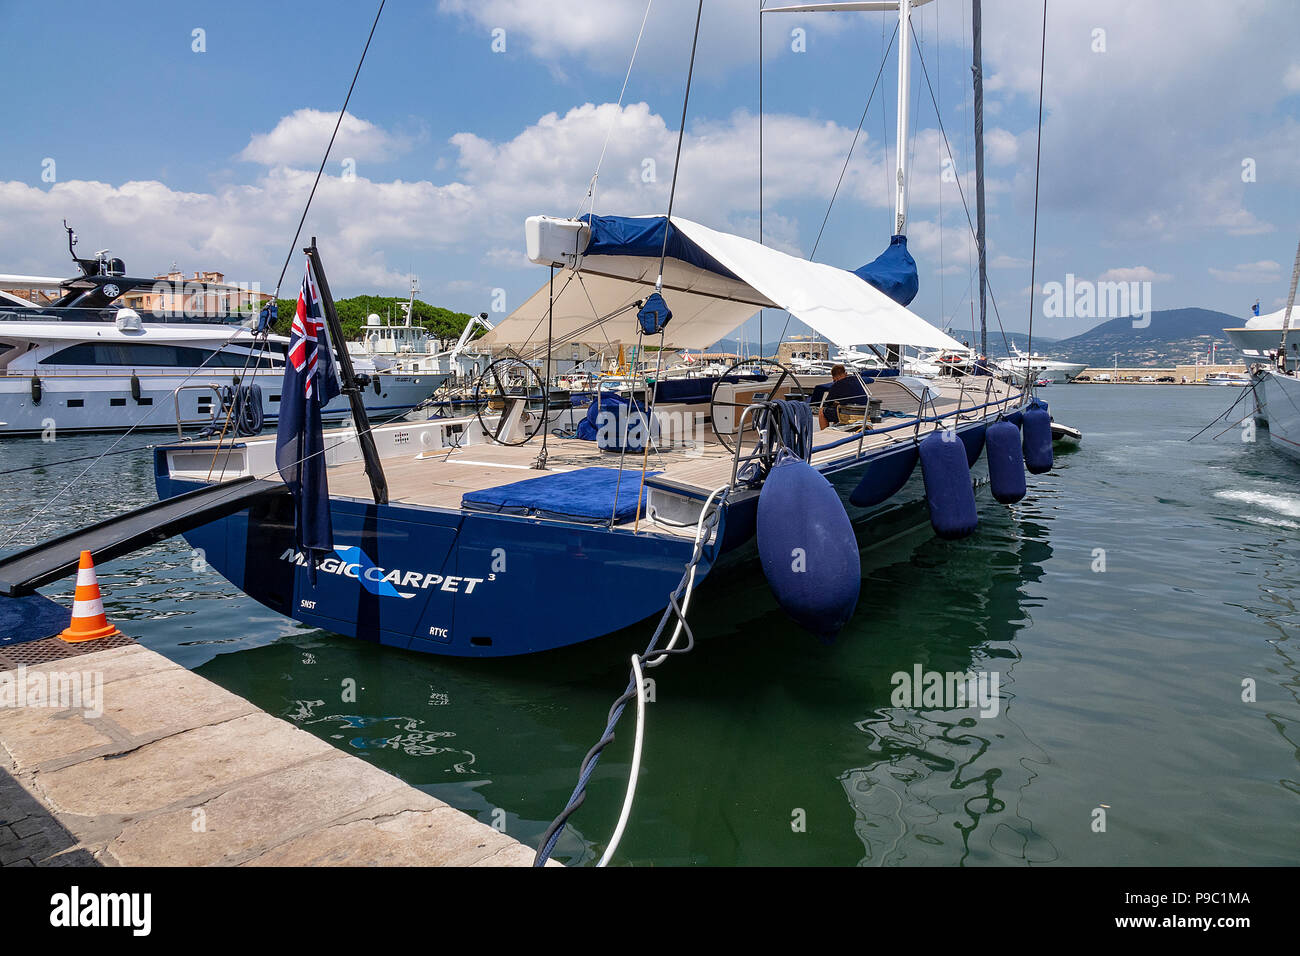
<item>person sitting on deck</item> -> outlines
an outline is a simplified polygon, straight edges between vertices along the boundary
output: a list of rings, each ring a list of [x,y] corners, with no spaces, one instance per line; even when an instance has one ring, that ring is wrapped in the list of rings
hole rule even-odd
[[[844,365],[836,363],[831,370],[832,383],[824,398],[819,411],[819,426],[824,429],[840,421],[839,408],[840,404],[847,404],[848,400],[865,398],[864,388],[858,378],[849,376]]]

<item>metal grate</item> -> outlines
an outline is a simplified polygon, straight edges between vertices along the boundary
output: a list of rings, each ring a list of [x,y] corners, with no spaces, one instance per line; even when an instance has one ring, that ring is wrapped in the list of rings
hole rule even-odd
[[[0,648],[0,671],[13,669],[21,665],[31,666],[60,660],[136,643],[135,639],[124,635],[117,635],[81,643],[69,643],[55,637]]]

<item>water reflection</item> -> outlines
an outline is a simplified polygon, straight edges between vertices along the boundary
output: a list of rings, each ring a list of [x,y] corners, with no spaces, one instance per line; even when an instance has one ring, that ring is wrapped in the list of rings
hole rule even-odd
[[[1046,492],[1010,511],[990,502],[981,507],[981,528],[977,536],[960,543],[926,542],[909,557],[874,572],[873,590],[906,595],[897,608],[881,608],[882,617],[906,623],[893,640],[878,648],[880,672],[910,674],[917,671],[997,673],[999,679],[997,708],[895,707],[886,695],[870,715],[853,724],[862,737],[865,762],[839,775],[844,794],[855,813],[854,830],[863,846],[862,865],[946,865],[971,862],[1046,863],[1058,859],[1059,851],[1022,812],[1023,796],[1048,757],[1013,719],[1013,670],[1020,653],[1014,639],[1031,622],[1026,608],[1039,602],[1033,590],[1053,552],[1048,539],[1052,493]],[[953,561],[957,550],[974,559]]]
[[[984,500],[978,534],[951,545],[921,533],[891,537],[865,555],[862,601],[851,625],[829,648],[788,622],[754,564],[710,579],[690,611],[698,647],[657,671],[637,803],[617,860],[648,865],[1032,864],[1054,860],[1083,865],[1294,864],[1300,730],[1296,557],[1300,550],[1300,469],[1260,441],[1184,442],[1225,404],[1215,389],[1080,388],[1053,393],[1053,410],[1087,433],[1083,444],[1011,511]],[[650,635],[645,627],[554,654],[492,661],[463,661],[403,653],[305,629],[242,597],[212,571],[195,571],[190,550],[178,539],[99,568],[110,614],[148,645],[284,718],[533,846],[572,788],[577,769],[625,682],[627,659]],[[25,530],[23,544],[153,500],[150,457],[145,453],[106,461],[71,496]],[[556,853],[563,862],[590,862],[603,848],[622,804],[632,737],[629,723],[603,758],[584,806]],[[929,671],[999,671],[998,714],[978,719],[972,709],[893,705],[891,675],[918,665]],[[84,466],[0,476],[2,537]],[[56,443],[0,443],[6,467],[92,452],[107,442],[80,437]],[[1087,827],[1087,812],[1098,800],[1117,806],[1115,833],[1100,839]],[[1096,546],[1110,554],[1108,574],[1089,570]],[[1242,703],[1240,681],[1257,681],[1258,703]],[[575,587],[570,614],[592,598]],[[46,591],[69,601],[72,587]]]

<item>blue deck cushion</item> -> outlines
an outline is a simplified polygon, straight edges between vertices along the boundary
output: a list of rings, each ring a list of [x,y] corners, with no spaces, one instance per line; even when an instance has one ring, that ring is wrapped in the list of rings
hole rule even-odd
[[[467,493],[462,498],[462,506],[465,510],[590,523],[605,523],[613,514],[616,524],[631,520],[637,512],[640,472],[633,469],[624,470],[620,485],[618,468],[589,467],[575,471],[555,473]],[[661,472],[646,472],[647,478]],[[615,507],[616,487],[618,491],[616,512]]]

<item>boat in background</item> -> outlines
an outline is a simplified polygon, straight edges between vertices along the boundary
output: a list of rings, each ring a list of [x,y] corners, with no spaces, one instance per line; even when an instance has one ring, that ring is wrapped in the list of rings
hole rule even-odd
[[[163,288],[161,295],[175,295],[173,284],[159,279],[127,276],[123,261],[102,252],[91,260],[75,256],[76,235],[69,229],[69,249],[82,274],[69,279],[10,275],[3,277],[4,298],[0,305],[0,436],[48,435],[52,429],[67,433],[221,427],[241,387],[246,399],[260,393],[261,412],[248,420],[276,422],[289,338],[258,333],[268,313],[136,310],[120,304]],[[381,369],[366,361],[356,368],[364,377],[366,414],[373,417],[397,416],[426,400],[448,376]],[[339,424],[352,414],[347,401],[340,396],[322,410],[326,421]],[[186,289],[205,288],[203,283],[185,282]]]
[[[1223,330],[1231,342],[1245,358],[1247,363],[1262,362],[1275,366],[1277,353],[1282,341],[1282,332],[1287,310],[1285,307],[1273,313],[1250,317],[1243,326],[1231,327]],[[1300,362],[1300,332],[1293,321],[1288,329],[1285,348],[1287,356],[1288,368],[1294,369]]]
[[[1203,384],[1212,386],[1249,387],[1252,383],[1251,377],[1248,373],[1218,372],[1206,376]]]
[[[1253,317],[1245,326],[1225,329],[1230,339],[1248,359],[1259,359],[1251,368],[1246,384],[1253,392],[1255,424],[1268,429],[1271,446],[1291,458],[1300,460],[1300,337],[1297,333],[1294,310],[1297,287],[1300,282],[1300,246],[1298,244],[1286,307],[1275,314]]]
[[[358,339],[346,343],[354,362],[364,366],[367,362],[372,363],[376,369],[402,375],[441,375],[438,385],[447,380],[470,381],[483,371],[492,359],[473,349],[473,335],[477,330],[490,331],[492,327],[486,313],[470,317],[456,344],[452,348],[443,350],[439,339],[428,329],[413,321],[415,297],[420,290],[418,277],[411,277],[408,302],[399,304],[404,314],[400,322],[386,322],[377,314],[369,315]]]
[[[1011,345],[1012,356],[997,361],[998,366],[1010,374],[1023,380],[1027,376],[1031,374],[1037,379],[1055,384],[1063,384],[1071,382],[1081,374],[1088,367],[1086,363],[1079,363],[1050,359],[1036,352],[1031,355],[1019,350],[1015,345]]]

